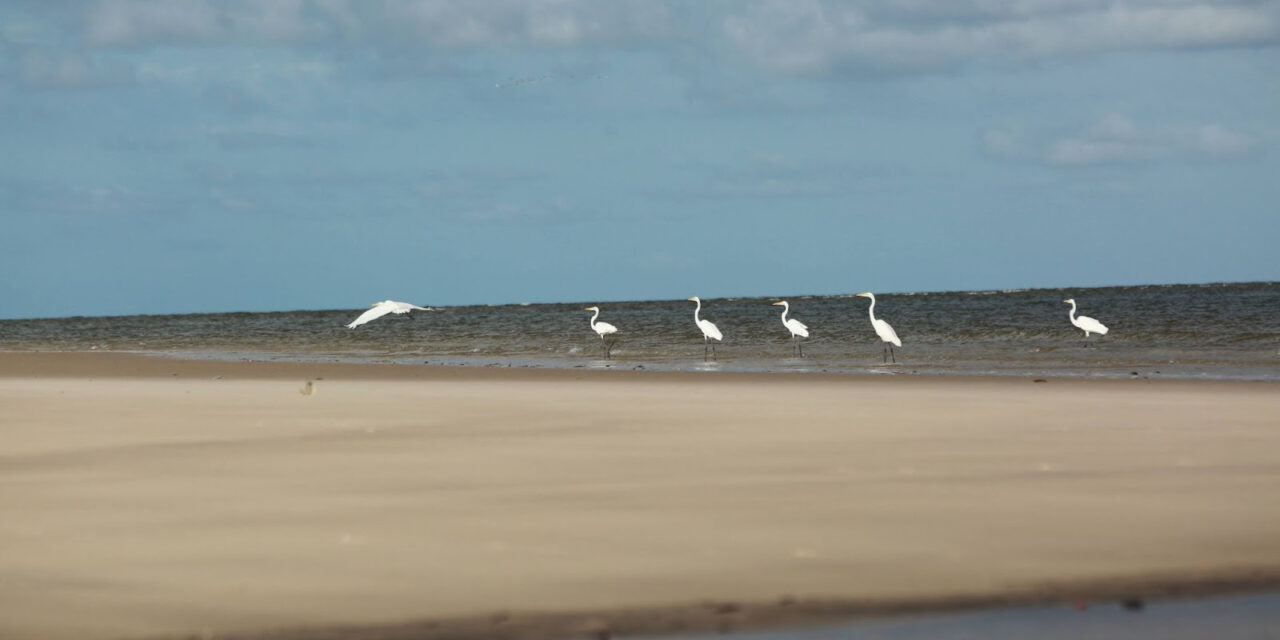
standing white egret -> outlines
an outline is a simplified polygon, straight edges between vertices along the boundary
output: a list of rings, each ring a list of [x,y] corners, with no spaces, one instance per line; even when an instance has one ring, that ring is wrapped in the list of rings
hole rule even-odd
[[[1076,302],[1072,299],[1067,299],[1062,302],[1071,304],[1069,315],[1069,319],[1072,324],[1078,328],[1084,331],[1085,342],[1086,346],[1090,333],[1096,333],[1100,335],[1106,335],[1109,329],[1094,318],[1086,316],[1076,316]]]
[[[371,309],[367,310],[350,323],[346,325],[349,328],[354,328],[361,325],[381,317],[389,313],[400,314],[404,314],[408,313],[412,310],[432,310],[431,308],[418,306],[408,303],[389,300],[385,300],[371,304]]]
[[[604,356],[606,360],[610,358],[611,347],[605,339],[606,335],[613,334],[618,331],[617,327],[607,322],[596,322],[600,312],[599,306],[594,306],[583,309],[589,311],[595,311],[590,320],[590,327],[601,337]]]
[[[695,296],[686,299],[689,301],[693,301],[697,304],[694,314],[695,323],[704,335],[704,361],[708,360],[707,353],[707,348],[709,344],[710,348],[711,357],[715,357],[715,345],[709,342],[710,339],[721,341],[723,337],[722,334],[715,324],[708,320],[700,319],[699,314],[701,306],[701,301],[699,297]]]
[[[895,345],[901,348],[902,344],[896,333],[890,324],[883,320],[876,318],[874,314],[874,308],[876,301],[873,293],[868,292],[856,294],[856,297],[865,297],[870,299],[869,315],[872,326],[879,337],[885,344],[885,350],[887,351],[886,362],[891,358],[896,365],[896,358],[893,352],[893,345]]]
[[[808,338],[809,334],[807,326],[797,319],[793,318],[788,319],[787,315],[789,311],[789,303],[785,300],[772,303],[772,306],[782,306],[783,310],[781,315],[781,319],[784,326],[790,333],[799,355],[803,358],[802,342],[796,340],[797,337]]]

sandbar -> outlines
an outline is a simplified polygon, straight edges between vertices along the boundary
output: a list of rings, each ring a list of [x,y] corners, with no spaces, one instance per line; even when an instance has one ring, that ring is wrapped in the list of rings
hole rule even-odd
[[[542,638],[742,629],[833,621],[852,616],[1026,603],[1193,595],[1280,587],[1280,385],[1263,382],[1112,380],[563,370],[327,363],[184,360],[128,354],[0,352],[0,637],[7,638]]]

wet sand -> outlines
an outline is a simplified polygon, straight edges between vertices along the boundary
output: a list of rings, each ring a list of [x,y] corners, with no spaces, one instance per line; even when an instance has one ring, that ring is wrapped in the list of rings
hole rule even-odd
[[[108,638],[192,635],[297,638],[563,637],[615,633],[737,629],[831,621],[850,616],[1038,602],[1142,598],[1280,587],[1280,390],[1274,383],[793,375],[489,369],[386,365],[185,361],[105,353],[0,353],[0,636],[7,638]]]

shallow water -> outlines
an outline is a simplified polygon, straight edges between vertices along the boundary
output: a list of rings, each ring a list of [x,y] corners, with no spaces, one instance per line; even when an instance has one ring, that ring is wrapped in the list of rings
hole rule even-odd
[[[1260,594],[1196,599],[1147,602],[1139,609],[1113,604],[1094,604],[1084,609],[1063,606],[1021,608],[874,620],[824,628],[777,631],[736,633],[731,637],[746,640],[1018,640],[1030,638],[1041,640],[1197,640],[1207,638],[1218,640],[1273,640],[1280,637],[1280,594]],[[646,640],[704,640],[708,635],[650,637]]]
[[[883,349],[868,320],[868,300],[851,296],[789,296],[792,315],[807,323],[812,335],[804,344],[804,358],[795,355],[772,298],[705,299],[702,317],[713,320],[725,335],[713,362],[704,362],[704,341],[693,322],[693,303],[682,300],[601,303],[601,319],[620,327],[611,361],[602,360],[601,341],[588,327],[590,301],[555,304],[447,307],[405,316],[388,316],[352,330],[344,327],[364,309],[339,310],[68,318],[0,321],[0,350],[112,350],[207,358],[421,363],[493,366],[628,368],[734,371],[1156,377],[1280,380],[1280,282],[877,295],[876,314],[894,326],[904,345],[894,351],[898,364],[882,364]],[[1082,315],[1093,316],[1111,328],[1107,335],[1088,338],[1068,323],[1066,297],[1076,298]]]

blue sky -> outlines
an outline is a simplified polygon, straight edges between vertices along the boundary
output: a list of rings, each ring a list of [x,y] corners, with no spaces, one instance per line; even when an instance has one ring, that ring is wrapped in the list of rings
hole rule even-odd
[[[30,2],[0,4],[0,318],[358,307],[386,297],[430,305],[607,300],[1259,280],[1280,279],[1280,0],[910,0],[818,1],[355,0]]]

